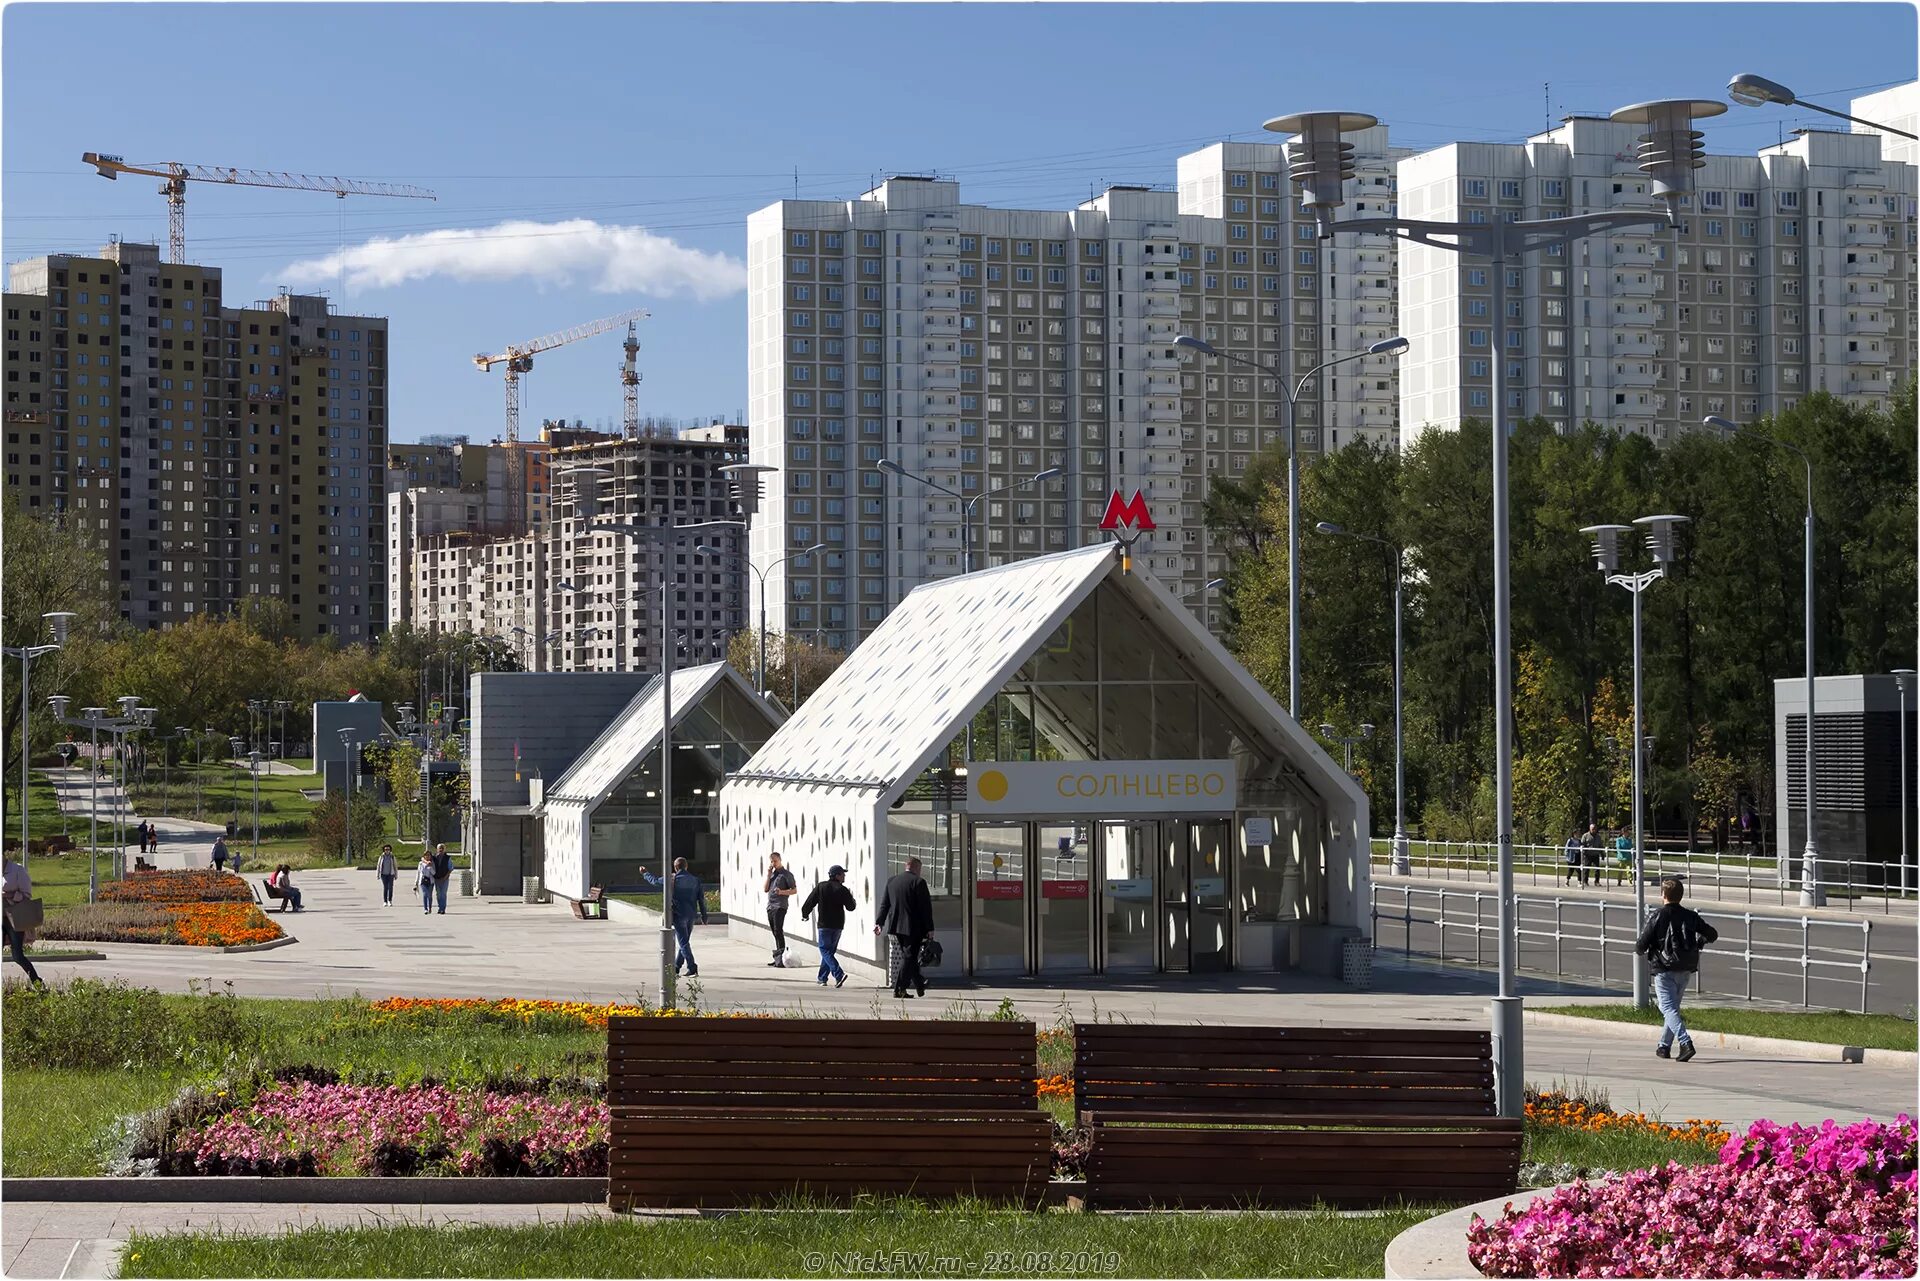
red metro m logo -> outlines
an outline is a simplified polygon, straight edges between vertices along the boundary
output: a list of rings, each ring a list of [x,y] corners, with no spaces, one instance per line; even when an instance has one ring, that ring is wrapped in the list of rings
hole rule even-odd
[[[1130,500],[1123,501],[1120,490],[1114,490],[1111,494],[1099,527],[1102,531],[1113,531],[1123,526],[1139,532],[1156,530],[1156,526],[1150,514],[1147,504],[1140,491],[1136,490]]]

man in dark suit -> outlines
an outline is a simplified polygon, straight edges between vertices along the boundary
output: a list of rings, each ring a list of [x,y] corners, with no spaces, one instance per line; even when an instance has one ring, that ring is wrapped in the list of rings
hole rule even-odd
[[[921,997],[925,995],[927,984],[920,967],[920,946],[935,932],[930,890],[920,873],[921,865],[919,858],[908,858],[906,870],[890,878],[882,893],[874,931],[876,936],[885,931],[896,940],[903,953],[901,969],[894,981],[894,997],[904,999],[910,995],[906,989],[912,983]]]

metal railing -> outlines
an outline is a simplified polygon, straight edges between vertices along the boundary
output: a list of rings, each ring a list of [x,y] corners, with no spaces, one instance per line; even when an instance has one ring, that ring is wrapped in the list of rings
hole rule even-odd
[[[1713,992],[1746,1000],[1787,1001],[1797,977],[1800,1006],[1813,1007],[1816,982],[1822,996],[1841,996],[1831,985],[1843,983],[1850,989],[1844,1007],[1867,1013],[1871,967],[1871,921],[1710,911],[1700,912],[1720,934],[1718,941],[1703,951],[1693,993]],[[1639,932],[1633,906],[1597,898],[1518,897],[1516,927],[1522,969],[1588,979],[1630,990],[1634,945]],[[1382,922],[1402,926],[1402,954],[1432,956],[1440,961],[1492,965],[1497,957],[1498,893],[1375,884],[1369,896],[1375,950],[1392,948],[1381,934]],[[1822,1000],[1821,1007],[1842,1008],[1840,1000]],[[1756,975],[1764,989],[1756,996]],[[1423,935],[1416,947],[1416,926]]]
[[[1669,874],[1684,877],[1693,893],[1706,897],[1795,906],[1800,892],[1798,853],[1789,859],[1784,875],[1777,857],[1667,849],[1648,846],[1644,856],[1645,871],[1651,882]],[[1910,873],[1908,885],[1902,889],[1895,866],[1822,856],[1820,885],[1827,894],[1827,907],[1843,910],[1892,912],[1896,904],[1920,902],[1920,877]],[[1492,843],[1409,839],[1409,874],[1417,877],[1492,882],[1497,873]],[[1566,861],[1564,846],[1514,844],[1515,882],[1533,885],[1563,886],[1569,874],[1605,882],[1619,879],[1631,886],[1631,869],[1618,862],[1611,846],[1597,851],[1601,861],[1578,868]],[[1391,840],[1376,837],[1372,844],[1372,863],[1377,868],[1391,867]]]

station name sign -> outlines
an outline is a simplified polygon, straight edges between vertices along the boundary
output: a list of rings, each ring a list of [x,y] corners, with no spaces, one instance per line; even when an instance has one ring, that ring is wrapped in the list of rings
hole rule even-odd
[[[1138,760],[1134,761],[974,762],[968,780],[968,809],[976,817],[997,814],[1031,816],[1161,814],[1183,812],[1222,813],[1237,808],[1237,777],[1232,760]]]

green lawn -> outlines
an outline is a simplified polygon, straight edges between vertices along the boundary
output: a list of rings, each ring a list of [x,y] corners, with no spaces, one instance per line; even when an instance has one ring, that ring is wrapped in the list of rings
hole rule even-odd
[[[1652,1168],[1674,1160],[1684,1165],[1710,1164],[1717,1159],[1717,1148],[1711,1144],[1676,1139],[1628,1129],[1583,1130],[1565,1126],[1549,1126],[1528,1122],[1524,1132],[1523,1161],[1548,1165],[1566,1164],[1589,1170],[1622,1170]]]
[[[46,854],[31,856],[26,865],[33,884],[35,898],[41,899],[48,915],[86,902],[91,855],[84,848],[56,855]],[[100,853],[100,874],[103,881],[111,878],[111,865],[108,846],[104,840]]]
[[[50,837],[64,835],[84,841],[85,819],[60,813],[53,785],[38,771],[30,773],[28,814],[29,840],[44,840]],[[6,849],[18,849],[18,805],[19,788],[16,780],[8,780],[12,785],[5,787],[6,830],[4,834]]]
[[[1839,1012],[1799,1012],[1688,1006],[1683,1015],[1690,1028],[1706,1031],[1882,1049],[1914,1051],[1920,1047],[1914,1020],[1892,1015]],[[1660,1025],[1661,1017],[1656,1009],[1639,1010],[1624,1004],[1541,1007],[1543,1012],[1650,1026]]]
[[[659,892],[621,892],[610,895],[611,898],[637,905],[657,913],[661,910],[661,896]],[[720,892],[716,887],[704,890],[705,907],[709,914],[715,914],[721,911]]]
[[[1438,1207],[1401,1208],[1373,1215],[1293,1214],[1115,1216],[1049,1213],[964,1204],[935,1208],[904,1201],[843,1212],[789,1208],[770,1213],[649,1222],[610,1220],[516,1228],[320,1228],[268,1239],[188,1234],[130,1237],[120,1275],[127,1277],[556,1277],[765,1277],[846,1276],[877,1272],[933,1276],[1381,1277],[1387,1242]]]
[[[162,1105],[185,1080],[181,1073],[162,1071],[8,1069],[0,1074],[0,1090],[4,1090],[7,1121],[0,1171],[7,1178],[98,1174],[114,1148],[119,1118]]]

